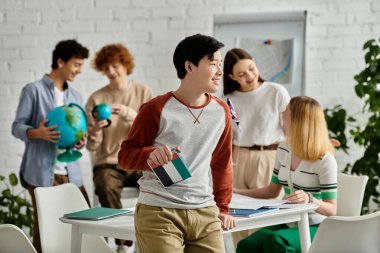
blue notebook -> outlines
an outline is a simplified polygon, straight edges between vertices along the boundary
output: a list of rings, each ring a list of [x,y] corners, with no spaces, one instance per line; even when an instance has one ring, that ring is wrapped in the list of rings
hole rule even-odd
[[[64,218],[76,219],[87,220],[100,220],[120,215],[129,214],[127,213],[132,213],[132,211],[128,210],[100,207],[93,207],[95,208],[91,208],[75,212],[64,214]]]
[[[276,211],[280,209],[276,208],[267,208],[261,207],[263,208],[255,209],[230,209],[229,215],[236,217],[251,217],[259,215],[266,213]]]

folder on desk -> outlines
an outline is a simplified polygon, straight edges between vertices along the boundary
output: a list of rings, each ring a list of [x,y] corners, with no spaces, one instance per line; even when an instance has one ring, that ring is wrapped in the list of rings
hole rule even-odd
[[[127,214],[132,213],[132,211],[130,210],[118,209],[113,208],[97,207],[93,207],[95,208],[91,208],[75,212],[64,214],[64,218],[76,219],[87,220],[100,220],[113,217],[115,216]]]
[[[229,215],[236,217],[251,217],[275,211],[280,210],[277,208],[267,208],[261,207],[263,208],[255,209],[230,209]]]

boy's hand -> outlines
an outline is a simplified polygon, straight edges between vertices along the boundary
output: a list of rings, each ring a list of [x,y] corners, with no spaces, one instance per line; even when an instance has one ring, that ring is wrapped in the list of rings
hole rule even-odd
[[[88,132],[86,131],[85,135],[83,136],[81,140],[77,143],[76,143],[74,147],[77,149],[81,149],[85,144],[87,140],[88,136]]]
[[[221,221],[223,230],[228,230],[233,228],[236,227],[236,222],[234,217],[227,214],[220,213],[218,216],[218,217]]]
[[[112,110],[112,114],[116,114],[116,115],[120,113],[121,107],[123,105],[119,104],[111,104],[110,106]]]
[[[171,149],[167,146],[160,146],[150,153],[149,158],[150,160],[156,164],[161,165],[168,164],[172,159],[173,158]]]
[[[60,135],[60,131],[53,131],[59,126],[55,125],[54,125],[47,127],[46,124],[49,121],[46,119],[44,120],[43,120],[39,123],[39,127],[36,129],[28,129],[27,134],[29,139],[40,139],[56,143],[59,141]]]
[[[108,125],[108,121],[106,120],[99,120],[101,121],[95,120],[95,124],[94,125],[91,129],[90,132],[94,133],[99,131],[101,130]]]

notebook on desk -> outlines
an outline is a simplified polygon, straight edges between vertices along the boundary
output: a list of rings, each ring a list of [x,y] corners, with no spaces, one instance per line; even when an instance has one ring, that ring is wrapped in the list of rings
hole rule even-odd
[[[235,209],[254,209],[252,210],[258,209],[263,207],[267,207],[276,208],[280,205],[286,203],[286,200],[270,199],[262,199],[250,197],[243,195],[233,193],[232,198],[230,204],[230,208]]]
[[[75,212],[64,214],[64,218],[74,219],[89,220],[100,220],[113,217],[115,216],[128,214],[133,212],[131,210],[117,209],[113,208],[97,207],[93,207],[95,208],[91,208]]]

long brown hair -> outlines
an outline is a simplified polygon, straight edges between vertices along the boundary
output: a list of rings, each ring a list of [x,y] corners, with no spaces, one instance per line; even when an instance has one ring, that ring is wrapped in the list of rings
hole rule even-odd
[[[240,84],[236,81],[232,80],[229,76],[229,74],[232,74],[234,65],[240,60],[249,59],[253,60],[252,56],[247,52],[244,50],[240,48],[233,48],[227,52],[224,59],[224,63],[223,72],[224,72],[223,79],[223,94],[226,95],[240,89]],[[258,81],[260,82],[264,82],[264,78],[263,80],[260,75]]]

